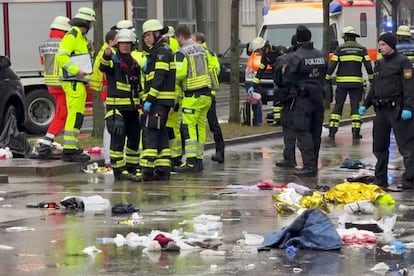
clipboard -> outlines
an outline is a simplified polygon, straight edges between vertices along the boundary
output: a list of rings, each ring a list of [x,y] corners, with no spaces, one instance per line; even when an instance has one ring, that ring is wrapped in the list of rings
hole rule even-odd
[[[88,54],[82,54],[80,55],[75,55],[70,57],[70,61],[74,64],[79,67],[81,71],[85,72],[87,74],[91,74],[93,70],[92,65],[92,60],[90,55]]]

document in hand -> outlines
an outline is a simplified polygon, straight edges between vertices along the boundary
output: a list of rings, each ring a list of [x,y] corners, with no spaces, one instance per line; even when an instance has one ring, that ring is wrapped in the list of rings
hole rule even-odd
[[[71,62],[78,66],[79,67],[81,71],[85,72],[87,74],[91,74],[92,72],[92,63],[91,56],[88,54],[83,54],[79,55],[75,55],[70,57]]]

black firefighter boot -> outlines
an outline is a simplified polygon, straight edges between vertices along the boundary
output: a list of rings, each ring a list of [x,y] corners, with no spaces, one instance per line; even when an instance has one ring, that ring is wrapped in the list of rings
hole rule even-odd
[[[224,161],[224,143],[216,143],[216,153],[211,157],[212,161],[218,162],[219,163],[223,163]]]
[[[335,135],[338,129],[337,127],[330,127],[329,129],[329,133],[328,137],[333,138],[335,138]]]
[[[353,139],[361,139],[362,137],[362,135],[360,133],[360,128],[352,128],[352,135]]]

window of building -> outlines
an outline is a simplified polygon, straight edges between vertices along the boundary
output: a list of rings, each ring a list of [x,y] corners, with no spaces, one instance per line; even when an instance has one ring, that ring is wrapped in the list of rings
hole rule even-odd
[[[256,1],[254,0],[241,0],[240,5],[240,21],[241,25],[248,26],[255,25],[256,17],[255,18],[256,12]]]

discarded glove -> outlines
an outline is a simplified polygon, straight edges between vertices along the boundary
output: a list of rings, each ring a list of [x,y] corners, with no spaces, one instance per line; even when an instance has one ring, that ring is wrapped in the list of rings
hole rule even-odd
[[[366,107],[364,106],[360,106],[358,110],[359,115],[364,115],[366,111]]]

